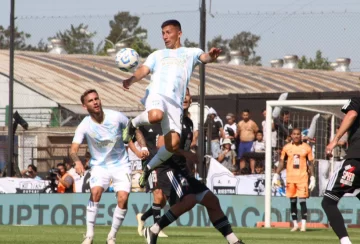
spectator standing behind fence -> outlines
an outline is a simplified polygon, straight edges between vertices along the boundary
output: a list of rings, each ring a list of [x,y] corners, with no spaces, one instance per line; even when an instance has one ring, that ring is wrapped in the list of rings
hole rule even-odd
[[[278,118],[274,119],[274,123],[275,129],[277,132],[277,143],[276,147],[281,150],[283,146],[291,141],[290,135],[291,135],[293,128],[297,127],[297,123],[292,123],[290,117],[290,112],[286,110],[280,112],[280,118]]]
[[[217,159],[222,165],[232,172],[236,172],[237,169],[236,164],[236,153],[231,147],[232,144],[230,139],[229,138],[225,138],[222,144],[222,150],[219,154],[218,158]]]
[[[83,178],[78,174],[77,174],[72,161],[69,157],[64,157],[63,160],[63,162],[65,166],[67,173],[73,178],[74,182],[74,186],[75,188],[74,192],[82,192]]]
[[[231,149],[234,150],[236,149],[235,141],[238,135],[237,132],[237,125],[235,122],[235,115],[231,113],[228,113],[226,116],[227,125],[226,123],[224,127],[223,139],[227,139],[226,138],[230,139],[232,146],[231,144]]]
[[[59,172],[57,175],[58,184],[57,187],[57,192],[60,193],[71,193],[75,192],[75,189],[74,180],[70,174],[68,173],[67,172],[64,163],[60,163],[56,165],[58,166],[57,167],[59,171]]]
[[[272,119],[271,127],[272,129],[271,138],[271,142],[272,148],[275,148],[276,146],[277,137],[277,133],[275,129],[274,120]],[[263,119],[262,123],[263,139],[265,143],[267,139],[266,137],[267,135],[266,126],[266,109],[264,109],[262,110],[262,114],[264,118],[264,121]]]
[[[220,121],[219,120],[215,121],[216,115],[216,111],[210,107],[208,116],[204,126],[205,131],[205,135],[207,135],[207,140],[211,140],[211,154],[213,158],[217,159],[219,155],[220,149],[220,139],[222,136],[224,132],[223,127]],[[208,128],[211,130],[210,135],[208,135]],[[206,153],[210,154],[210,151]],[[210,128],[208,127],[211,126]]]
[[[237,155],[239,159],[243,156],[244,153],[249,152],[250,152],[256,134],[259,129],[257,125],[254,121],[250,119],[250,113],[249,109],[244,109],[242,112],[242,119],[238,124],[238,128],[239,140],[240,140],[238,148],[238,155]]]
[[[38,176],[37,175],[37,167],[35,165],[31,164],[27,166],[29,167],[28,168],[22,171],[21,174],[24,178],[31,178],[37,180],[43,180]]]

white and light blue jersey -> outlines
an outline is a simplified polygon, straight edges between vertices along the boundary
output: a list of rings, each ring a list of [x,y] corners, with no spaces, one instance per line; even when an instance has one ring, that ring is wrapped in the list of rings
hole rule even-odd
[[[122,130],[127,126],[128,118],[120,112],[109,110],[103,110],[104,114],[104,121],[100,124],[92,120],[90,116],[86,116],[82,121],[77,128],[73,139],[73,143],[81,144],[86,137],[89,150],[91,155],[90,166],[98,166],[106,168],[111,167],[121,167],[130,165],[127,152],[123,141],[122,140]]]
[[[147,59],[143,65],[147,66],[152,74],[150,84],[147,88],[146,95],[156,93],[173,99],[177,104],[182,105],[186,92],[187,87],[192,73],[195,66],[201,63],[200,59],[200,55],[204,53],[200,48],[191,48],[181,47],[176,49],[164,49],[156,51],[149,55]]]

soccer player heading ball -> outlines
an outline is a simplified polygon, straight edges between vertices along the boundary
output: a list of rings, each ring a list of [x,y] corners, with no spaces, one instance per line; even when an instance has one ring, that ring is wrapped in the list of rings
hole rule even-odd
[[[129,122],[123,134],[123,138],[125,142],[129,141],[134,135],[135,130],[138,126],[161,123],[162,131],[165,137],[165,146],[161,147],[149,163],[145,169],[139,183],[143,187],[152,169],[164,162],[175,153],[179,151],[179,146],[183,113],[182,106],[186,91],[192,72],[196,65],[203,63],[208,63],[216,60],[221,52],[219,48],[213,48],[207,53],[198,48],[191,48],[181,47],[180,39],[182,35],[181,24],[176,20],[168,20],[161,25],[163,38],[166,48],[152,53],[141,67],[130,78],[123,81],[123,87],[128,90],[131,85],[147,76],[150,73],[152,73],[150,85],[146,88],[146,94],[143,100],[146,110]]]

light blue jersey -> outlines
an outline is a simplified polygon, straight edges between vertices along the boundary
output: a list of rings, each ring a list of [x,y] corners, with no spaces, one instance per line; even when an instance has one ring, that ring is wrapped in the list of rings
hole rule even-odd
[[[128,119],[125,115],[119,112],[111,110],[104,110],[104,121],[100,124],[92,120],[90,116],[86,116],[82,121],[77,128],[73,139],[73,143],[81,144],[84,138],[86,138],[89,150],[91,155],[90,166],[100,166],[105,168],[112,167],[121,167],[130,165],[127,152],[124,144],[122,140],[122,130],[127,126]]]
[[[145,66],[149,67],[152,74],[151,78],[151,82],[146,91],[146,96],[152,93],[156,93],[170,98],[180,105],[182,105],[186,92],[187,87],[192,73],[195,66],[202,62],[200,60],[200,55],[204,53],[200,48],[191,48],[181,47],[176,49],[164,49],[156,51],[149,55],[144,64]]]

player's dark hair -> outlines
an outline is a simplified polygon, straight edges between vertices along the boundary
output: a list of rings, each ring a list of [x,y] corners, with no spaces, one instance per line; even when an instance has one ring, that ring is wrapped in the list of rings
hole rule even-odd
[[[293,131],[298,130],[300,133],[301,135],[301,129],[298,127],[296,127],[292,129],[291,133],[293,133]]]
[[[172,20],[168,20],[162,23],[161,27],[162,29],[167,26],[172,25],[179,28],[180,32],[181,30],[181,25],[179,21],[174,19],[170,19]]]
[[[87,95],[91,93],[95,93],[98,94],[96,90],[94,89],[89,89],[87,90],[82,94],[80,99],[82,104],[84,104],[84,100]]]
[[[29,166],[28,164],[28,169],[29,167],[35,172],[37,172],[37,167],[35,165],[31,164]]]
[[[66,171],[66,168],[64,163],[59,163],[58,162],[57,167],[62,166]]]
[[[281,111],[280,115],[282,116],[287,115],[291,114],[290,113],[288,110],[285,110]]]

